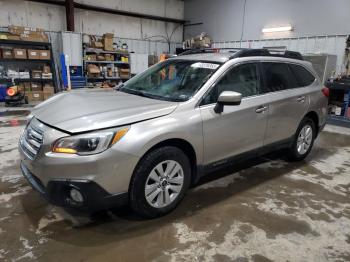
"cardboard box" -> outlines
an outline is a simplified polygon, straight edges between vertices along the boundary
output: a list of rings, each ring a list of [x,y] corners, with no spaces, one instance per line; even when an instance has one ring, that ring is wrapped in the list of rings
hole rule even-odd
[[[27,41],[44,42],[48,42],[48,36],[44,31],[43,29],[39,28],[35,28],[19,26],[10,26],[8,27],[8,31],[10,34],[11,40],[20,40]]]
[[[107,71],[107,77],[113,77],[113,72],[112,68],[108,68]]]
[[[42,72],[45,74],[51,73],[51,69],[50,66],[44,65],[43,68]]]
[[[54,87],[50,84],[46,83],[43,88],[43,92],[46,93],[44,92],[49,93],[54,93]]]
[[[89,64],[87,67],[87,70],[89,74],[100,74],[100,72],[101,72],[99,67],[93,64]]]
[[[21,36],[13,35],[8,35],[7,39],[10,40],[21,40],[20,37]]]
[[[15,48],[17,49],[13,49],[14,57],[16,59],[27,59],[27,50],[25,49],[21,49]]]
[[[28,59],[40,59],[40,50],[38,50],[28,49],[27,51],[28,55]]]
[[[21,34],[27,29],[27,30],[30,28],[26,28],[22,26],[8,26],[8,29],[9,33],[16,35],[20,35]]]
[[[25,82],[23,83],[25,92],[30,92],[31,90],[31,83],[29,82]]]
[[[42,79],[52,79],[53,77],[52,73],[42,73]]]
[[[119,71],[119,76],[122,78],[129,78],[130,76],[130,69],[126,69],[120,68]]]
[[[102,39],[103,45],[104,50],[107,51],[114,51],[113,45],[114,41],[113,42],[114,34],[110,33],[106,33],[108,34],[104,34]]]
[[[47,42],[49,41],[48,36],[47,34],[43,32],[38,32],[26,31],[20,35],[20,39],[24,41],[41,42]]]
[[[12,59],[14,57],[13,54],[13,50],[7,49],[3,49],[2,52],[2,58],[8,59]]]
[[[25,90],[25,88],[24,83],[19,83],[17,86],[17,88],[18,92],[22,92],[22,94]]]
[[[44,90],[43,95],[43,100],[46,100],[54,95],[54,92],[45,92]]]
[[[41,79],[42,77],[42,71],[40,70],[32,70],[31,72],[32,78]]]
[[[29,103],[35,101],[43,101],[43,92],[41,91],[32,91],[30,92],[26,92],[26,96],[28,100]]]
[[[39,59],[44,60],[50,60],[51,58],[50,50],[40,50],[39,53]]]
[[[37,91],[43,91],[43,88],[41,83],[33,82],[31,82],[31,90],[32,92]]]

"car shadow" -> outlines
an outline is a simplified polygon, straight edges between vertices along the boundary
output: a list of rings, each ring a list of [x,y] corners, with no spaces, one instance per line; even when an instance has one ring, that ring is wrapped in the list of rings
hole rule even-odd
[[[50,224],[44,229],[54,233],[49,236],[56,241],[71,243],[75,245],[84,247],[89,246],[99,246],[108,243],[118,242],[150,233],[177,221],[181,221],[196,214],[202,210],[226,200],[240,193],[282,176],[302,166],[306,162],[288,163],[280,159],[281,153],[276,153],[265,157],[261,157],[227,167],[209,174],[201,179],[197,186],[190,189],[185,198],[175,210],[169,214],[159,218],[148,220],[139,217],[132,212],[129,207],[124,207],[95,214],[92,219],[92,222],[78,229],[71,227],[67,220],[59,221]],[[34,227],[38,225],[41,218],[46,215],[49,205],[43,200],[38,200],[39,195],[33,191],[21,200],[26,214]],[[218,187],[215,185],[215,181],[232,176],[232,178],[225,184]],[[263,168],[258,166],[263,164]],[[209,184],[214,182],[214,186]]]

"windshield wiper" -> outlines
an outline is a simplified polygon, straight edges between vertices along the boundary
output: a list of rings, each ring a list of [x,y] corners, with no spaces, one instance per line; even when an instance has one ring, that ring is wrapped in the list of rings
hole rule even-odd
[[[160,99],[160,97],[144,92],[137,90],[125,88],[123,88],[118,91],[121,91],[127,93],[136,95],[149,98],[156,99]]]
[[[123,92],[140,96],[153,99],[166,101],[175,102],[181,102],[186,101],[186,99],[176,98],[160,96],[161,95],[155,95],[150,93],[144,92],[137,90],[125,88],[121,88],[123,89],[117,90]]]

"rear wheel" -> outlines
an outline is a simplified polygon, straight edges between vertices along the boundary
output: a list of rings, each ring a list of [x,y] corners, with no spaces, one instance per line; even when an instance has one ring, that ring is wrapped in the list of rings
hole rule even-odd
[[[295,136],[294,141],[291,147],[288,151],[288,159],[292,161],[300,161],[304,159],[310,152],[313,146],[316,135],[316,131],[315,124],[313,120],[307,117],[305,117],[300,124]]]
[[[183,151],[175,147],[167,146],[152,151],[142,158],[135,170],[130,185],[130,203],[133,210],[140,215],[147,218],[151,218],[161,216],[168,213],[174,209],[183,198],[189,186],[190,182],[191,172],[190,163],[188,158]]]

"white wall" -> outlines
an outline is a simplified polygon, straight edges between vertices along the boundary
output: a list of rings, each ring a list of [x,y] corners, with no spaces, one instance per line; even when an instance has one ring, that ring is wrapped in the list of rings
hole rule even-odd
[[[75,9],[75,27],[77,32],[101,35],[107,32],[113,32],[116,37],[138,39],[142,39],[158,35],[165,36],[173,31],[177,26],[177,24],[123,16],[87,11]],[[22,0],[0,0],[0,26],[6,26],[10,24],[44,28],[49,31],[65,31],[66,27],[65,12],[64,7],[24,1]],[[104,0],[97,1],[90,0],[78,0],[77,2],[93,5],[97,5],[105,7],[160,16],[183,19],[184,15],[184,2],[180,0]],[[182,42],[182,28],[180,25],[175,32],[171,41],[178,42]],[[160,40],[163,38],[150,38],[153,40]]]
[[[245,24],[243,34],[243,40],[253,40],[265,38],[284,38],[323,35],[346,34],[350,33],[350,0],[247,0],[246,5],[246,9]],[[242,31],[242,27],[244,4],[244,0],[185,0],[185,19],[192,21],[190,23],[203,22],[203,25],[190,27],[186,28],[186,37],[196,35],[204,31],[208,33],[216,41],[221,41],[240,40]],[[290,33],[262,35],[261,30],[265,27],[270,27],[288,25],[289,23],[296,29]]]

